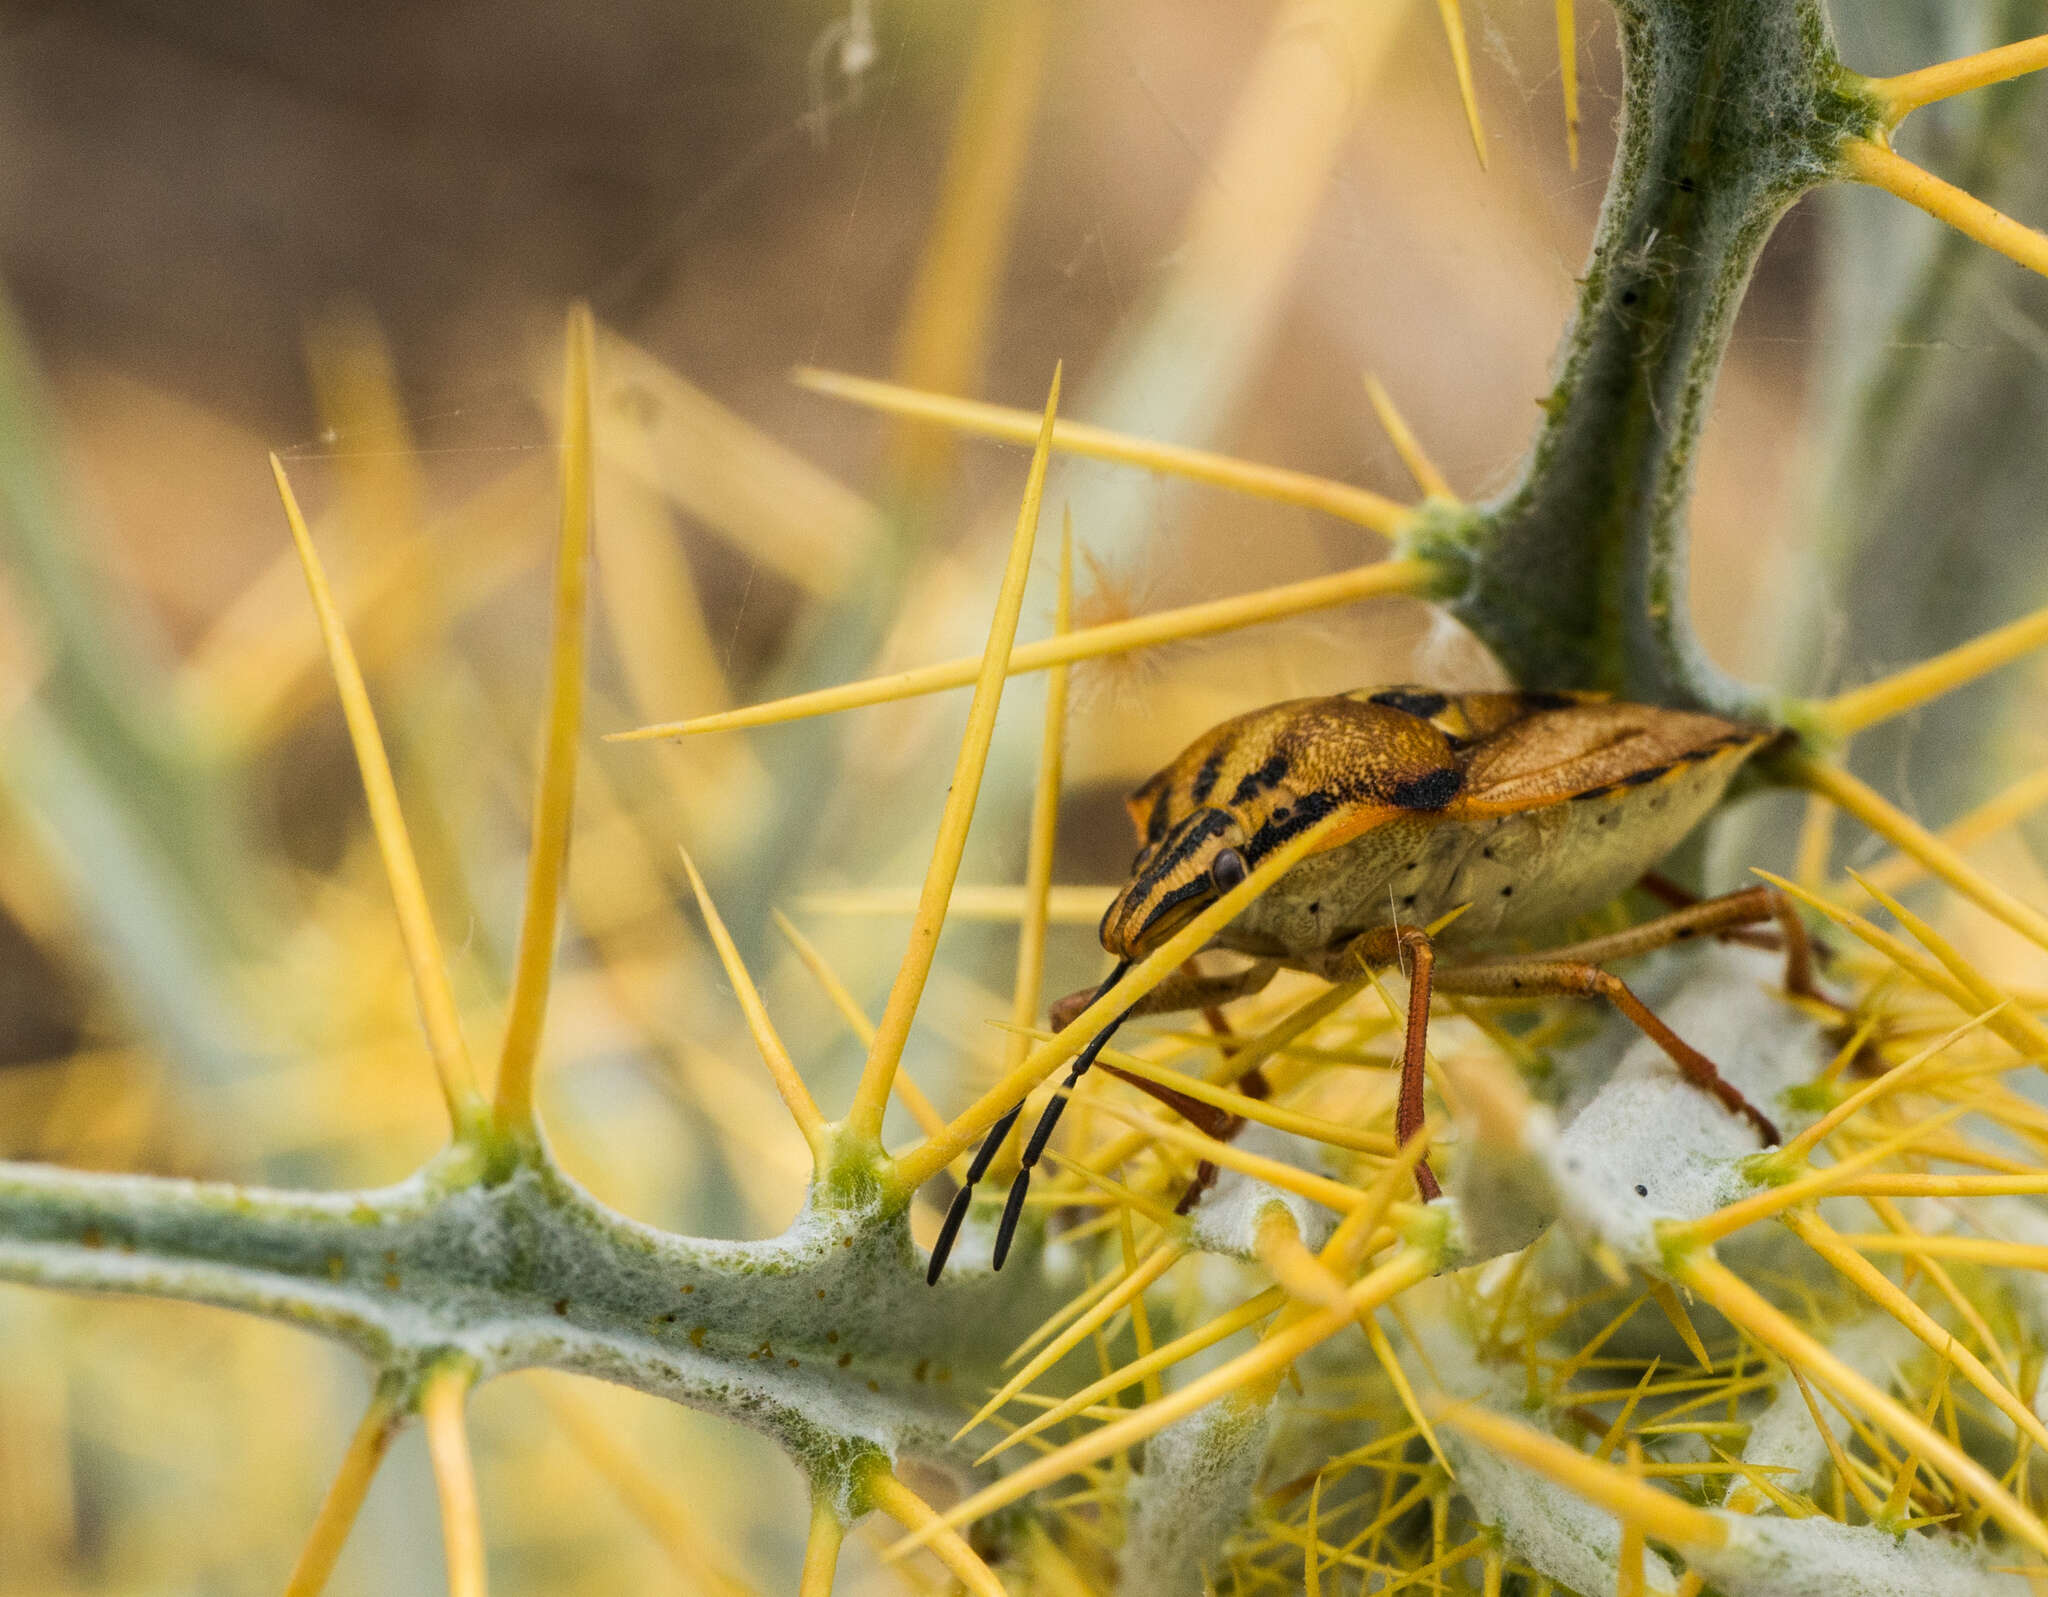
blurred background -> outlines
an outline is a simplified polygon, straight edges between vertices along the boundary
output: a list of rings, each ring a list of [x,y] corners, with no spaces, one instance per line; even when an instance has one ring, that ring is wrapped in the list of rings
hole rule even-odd
[[[1363,394],[1373,372],[1460,495],[1503,490],[1532,434],[1611,157],[1620,75],[1607,8],[1577,7],[1578,160],[1571,165],[1553,8],[1523,0],[1468,0],[1482,170],[1436,6],[1227,0],[897,0],[180,6],[109,0],[0,9],[0,271],[9,300],[0,389],[0,1154],[91,1167],[329,1187],[399,1179],[445,1131],[347,744],[264,457],[276,450],[306,504],[364,657],[479,1059],[495,1050],[518,910],[541,674],[563,309],[586,298],[599,318],[600,525],[589,754],[542,1106],[562,1159],[604,1198],[655,1223],[725,1236],[778,1231],[800,1203],[807,1162],[767,1088],[681,879],[677,843],[695,853],[821,1103],[843,1108],[859,1050],[774,919],[781,909],[873,1013],[909,923],[882,911],[922,874],[965,695],[675,745],[601,745],[598,734],[978,649],[1027,453],[894,424],[794,385],[792,368],[822,365],[1036,410],[1063,359],[1067,415],[1415,497]],[[1700,464],[1693,579],[1699,630],[1725,667],[1799,688],[1855,680],[2017,612],[2037,589],[2044,306],[2014,266],[1956,256],[1932,223],[1860,194],[1799,206],[1772,240],[1739,327]],[[182,1306],[68,1301],[0,1287],[0,1593],[277,1591],[368,1389],[354,1361],[286,1331]],[[507,1594],[790,1586],[806,1511],[797,1473],[764,1443],[664,1405],[547,1376],[488,1386],[474,1408],[495,1585]],[[1212,721],[1271,699],[1385,680],[1492,681],[1488,661],[1420,606],[1391,599],[1077,672],[1056,882],[1080,890],[1116,879],[1132,847],[1120,797]],[[1363,563],[1384,547],[1359,525],[1101,464],[1058,462],[1046,502],[1072,511],[1083,621],[1182,604]],[[945,1111],[997,1066],[1016,937],[992,894],[990,918],[952,927],[909,1067]],[[438,1520],[416,1437],[386,1467],[332,1590],[440,1591]],[[1044,685],[1011,685],[964,881],[1017,881]],[[1926,121],[1914,153],[2002,198],[2041,112],[2022,85]],[[1874,3],[1847,24],[1856,65],[1891,72],[2031,28]],[[1934,822],[1998,783],[1903,740],[1876,756]],[[1094,898],[1079,890],[1050,950],[1050,993],[1095,979]],[[1050,626],[1057,520],[1047,515],[1025,628]],[[856,1537],[842,1590],[903,1590]],[[2013,747],[2010,701],[1984,698],[1973,747]]]

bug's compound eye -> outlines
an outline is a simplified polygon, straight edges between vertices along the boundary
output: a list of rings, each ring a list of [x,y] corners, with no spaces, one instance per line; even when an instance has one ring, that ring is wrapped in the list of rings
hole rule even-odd
[[[1227,892],[1244,882],[1248,873],[1248,868],[1242,855],[1236,849],[1226,847],[1217,854],[1211,865],[1211,880],[1219,892]]]

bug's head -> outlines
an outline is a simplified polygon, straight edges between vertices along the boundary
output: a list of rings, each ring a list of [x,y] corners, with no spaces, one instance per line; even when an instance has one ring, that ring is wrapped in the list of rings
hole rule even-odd
[[[1456,796],[1464,782],[1446,734],[1408,706],[1378,701],[1362,693],[1283,702],[1222,723],[1199,739],[1127,801],[1142,843],[1126,883],[1101,920],[1103,947],[1123,960],[1142,958],[1250,873],[1275,847],[1330,816],[1348,810],[1364,825],[1401,810],[1439,810]]]
[[[1244,851],[1250,836],[1237,816],[1224,807],[1202,806],[1171,827],[1158,842],[1141,848],[1128,881],[1106,912],[1099,931],[1104,948],[1123,959],[1141,959],[1248,874],[1250,866]]]

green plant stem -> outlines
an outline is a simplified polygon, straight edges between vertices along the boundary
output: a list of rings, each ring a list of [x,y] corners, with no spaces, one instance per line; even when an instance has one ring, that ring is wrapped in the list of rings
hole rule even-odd
[[[1876,126],[1876,107],[1847,90],[1819,0],[1624,0],[1617,6],[1625,71],[1621,143],[1578,308],[1543,424],[1520,483],[1453,537],[1467,548],[1472,579],[1451,608],[1490,645],[1517,680],[1534,687],[1603,689],[1641,700],[1769,716],[1763,696],[1719,672],[1693,637],[1686,602],[1686,514],[1698,441],[1746,282],[1776,221],[1801,193],[1834,175],[1841,138]]]
[[[641,1226],[600,1205],[542,1155],[527,1154],[504,1179],[484,1184],[472,1155],[454,1149],[404,1183],[373,1191],[315,1194],[0,1163],[0,1279],[66,1290],[128,1293],[227,1306],[319,1332],[353,1346],[380,1369],[412,1377],[454,1353],[474,1360],[480,1380],[518,1368],[547,1367],[590,1375],[734,1418],[778,1439],[824,1484],[840,1490],[860,1457],[914,1454],[969,1481],[974,1450],[951,1443],[963,1398],[992,1384],[1011,1329],[1039,1312],[1033,1271],[966,1277],[927,1289],[902,1217],[809,1206],[781,1237],[744,1243],[685,1238]]]

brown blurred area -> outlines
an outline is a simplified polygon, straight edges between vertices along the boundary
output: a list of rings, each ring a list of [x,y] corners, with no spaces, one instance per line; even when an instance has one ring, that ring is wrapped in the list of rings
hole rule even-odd
[[[729,404],[856,482],[869,473],[874,424],[791,391],[784,373],[803,360],[884,373],[938,182],[975,7],[883,4],[874,14],[876,58],[855,81],[841,75],[830,29],[847,21],[843,5],[497,1],[489,4],[15,4],[4,17],[0,264],[57,384],[82,479],[181,637],[198,628],[280,544],[260,451],[318,443],[301,353],[307,323],[346,302],[366,306],[384,328],[437,487],[466,486],[539,436],[525,397],[533,338],[574,295]],[[1489,4],[1470,15],[1492,162],[1481,174],[1466,138],[1436,20],[1421,7],[1350,138],[1271,343],[1219,446],[1391,489],[1406,486],[1359,398],[1359,371],[1375,368],[1462,492],[1498,488],[1526,442],[1587,237],[1610,139],[1616,77],[1609,17],[1585,7],[1586,144],[1580,172],[1566,169],[1548,8]],[[1060,3],[983,391],[1031,404],[1056,355],[1084,373],[1171,264],[1180,224],[1272,7],[1214,0],[1113,4]],[[1729,374],[1706,465],[1701,596],[1708,641],[1731,665],[1757,665],[1743,627],[1755,546],[1770,535],[1795,442],[1804,290],[1797,219],[1777,245]],[[1202,496],[1199,527],[1161,528],[1157,565],[1183,569],[1189,591],[1246,585],[1238,506]]]

